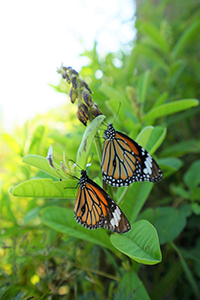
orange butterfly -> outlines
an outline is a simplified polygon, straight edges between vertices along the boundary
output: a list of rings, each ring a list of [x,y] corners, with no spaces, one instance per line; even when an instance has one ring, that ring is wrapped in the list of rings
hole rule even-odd
[[[104,138],[105,140],[103,148],[101,168],[104,181],[108,184],[116,187],[127,186],[134,182],[139,181],[144,181],[157,182],[161,180],[163,176],[162,172],[158,165],[151,155],[142,147],[130,138],[124,134],[115,130],[110,122],[107,128],[104,132]]]
[[[106,228],[114,232],[120,233],[124,233],[130,230],[131,227],[129,222],[119,207],[110,197],[105,191],[88,177],[85,170],[81,170],[81,177],[78,181],[79,187],[76,198],[74,209],[75,217],[76,221],[86,228],[91,229],[96,229],[100,227]]]

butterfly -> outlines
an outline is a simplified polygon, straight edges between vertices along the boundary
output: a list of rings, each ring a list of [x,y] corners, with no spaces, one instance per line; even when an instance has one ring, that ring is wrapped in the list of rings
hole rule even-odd
[[[101,169],[104,181],[108,184],[116,187],[127,186],[134,182],[139,181],[144,181],[157,182],[161,180],[163,176],[162,172],[158,165],[151,155],[142,147],[133,140],[126,135],[120,132],[115,131],[111,122],[107,127],[107,128],[104,132],[104,143],[102,156]]]
[[[131,226],[125,215],[119,207],[104,190],[88,177],[85,170],[81,170],[81,176],[78,183],[79,186],[74,207],[75,219],[79,223],[84,227],[91,229],[96,229],[102,227],[106,228],[114,232],[120,233],[124,233],[130,230]]]

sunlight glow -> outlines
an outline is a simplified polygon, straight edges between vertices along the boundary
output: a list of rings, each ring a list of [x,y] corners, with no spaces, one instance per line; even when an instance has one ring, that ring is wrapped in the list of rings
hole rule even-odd
[[[38,113],[46,112],[51,109],[65,103],[67,99],[65,95],[55,92],[48,84],[58,85],[60,78],[56,72],[57,67],[60,67],[62,61],[65,66],[71,66],[78,71],[87,63],[86,58],[78,56],[83,52],[85,48],[90,49],[93,47],[95,39],[98,42],[97,47],[98,52],[103,56],[106,52],[119,50],[121,43],[128,43],[134,37],[133,22],[128,22],[133,16],[135,7],[132,0],[127,0],[123,1],[117,0],[104,1],[98,2],[90,0],[85,1],[79,0],[61,0],[57,2],[53,0],[33,1],[21,0],[17,1],[13,0],[8,0],[1,3],[1,13],[0,24],[3,29],[2,36],[2,43],[1,56],[2,60],[1,65],[1,95],[0,114],[2,110],[3,118],[3,127],[7,129],[12,128],[15,123],[20,125]]]

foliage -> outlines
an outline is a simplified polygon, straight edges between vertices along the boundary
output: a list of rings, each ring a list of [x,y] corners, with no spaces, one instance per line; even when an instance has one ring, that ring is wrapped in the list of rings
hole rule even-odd
[[[75,117],[75,104],[67,103],[66,106],[29,121],[23,128],[17,128],[13,134],[4,133],[2,137],[3,145],[1,167],[3,183],[1,211],[2,215],[1,264],[1,274],[0,295],[1,299],[24,299],[33,296],[37,299],[91,299],[185,299],[200,298],[198,287],[200,283],[199,265],[200,241],[198,236],[200,207],[199,189],[200,177],[199,173],[200,161],[199,123],[198,116],[199,112],[198,99],[200,94],[199,61],[199,48],[200,10],[195,0],[186,2],[183,11],[178,1],[158,1],[156,7],[151,1],[138,3],[137,19],[136,23],[137,35],[130,53],[126,50],[116,53],[109,53],[103,61],[98,57],[95,44],[92,51],[86,51],[82,54],[90,59],[90,63],[81,70],[80,74],[90,85],[93,99],[110,122],[115,119],[115,129],[125,132],[143,146],[152,154],[156,152],[158,162],[164,174],[164,178],[160,183],[138,182],[133,184],[128,188],[108,188],[108,192],[124,211],[132,226],[132,230],[124,235],[109,234],[105,229],[90,231],[77,224],[73,217],[73,207],[76,190],[64,187],[76,187],[77,181],[67,179],[59,182],[59,176],[50,168],[46,157],[49,146],[53,144],[55,165],[62,174],[62,168],[55,162],[60,160],[65,149],[64,161],[71,159],[83,166],[92,159],[92,165],[88,170],[90,177],[100,184],[99,153],[95,150],[102,147],[98,138],[93,144],[92,140],[98,130],[104,129],[101,120],[95,119],[86,129]],[[92,133],[90,147],[84,152],[84,142],[88,137],[88,127]],[[69,88],[63,80],[55,90],[68,93]],[[153,252],[147,257],[147,244],[153,246]],[[161,263],[151,266],[161,260],[159,241],[163,258]],[[12,193],[7,193],[11,186],[16,186]],[[93,127],[94,121],[98,123]],[[26,164],[21,163],[21,158]]]

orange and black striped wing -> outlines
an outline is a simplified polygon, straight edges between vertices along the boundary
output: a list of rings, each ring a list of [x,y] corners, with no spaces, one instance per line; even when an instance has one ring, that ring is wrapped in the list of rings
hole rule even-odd
[[[122,211],[119,207],[110,197],[105,191],[94,182],[89,179],[86,183],[84,188],[79,187],[74,208],[75,217],[76,221],[86,228],[91,229],[96,229],[102,227],[106,228],[114,232],[120,233],[124,233],[130,230],[130,224],[126,217]]]
[[[138,181],[147,181],[156,182],[161,180],[163,175],[158,165],[151,155],[147,151],[134,141],[127,136],[119,132],[115,131],[115,137],[112,139],[106,139],[104,143],[102,159],[102,164],[101,166],[103,178],[108,184],[117,187],[130,185],[132,183]]]

